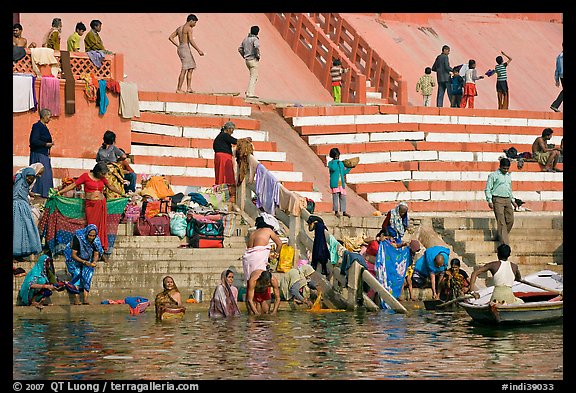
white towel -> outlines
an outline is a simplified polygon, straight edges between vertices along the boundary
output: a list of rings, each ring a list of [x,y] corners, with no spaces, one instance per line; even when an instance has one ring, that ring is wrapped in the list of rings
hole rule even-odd
[[[13,74],[13,112],[25,112],[35,107],[36,105],[34,98],[34,79],[32,75],[26,74]]]

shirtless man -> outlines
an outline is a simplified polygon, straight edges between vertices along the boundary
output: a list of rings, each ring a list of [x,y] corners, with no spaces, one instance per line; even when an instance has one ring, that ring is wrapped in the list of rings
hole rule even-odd
[[[247,243],[247,248],[242,258],[243,262],[244,277],[247,279],[247,293],[246,300],[248,304],[248,310],[256,315],[270,312],[268,302],[270,298],[269,290],[270,286],[274,289],[275,301],[271,313],[276,313],[280,303],[280,297],[278,280],[267,271],[268,259],[270,255],[270,239],[276,244],[275,257],[279,256],[282,245],[282,241],[274,231],[272,226],[265,222],[263,217],[256,218],[256,230],[251,234]],[[269,273],[271,277],[267,277]]]
[[[23,37],[22,38],[22,33],[23,29],[22,25],[18,23],[17,23],[13,25],[13,46],[17,46],[26,48],[27,47],[31,48],[35,48],[36,45],[33,41],[28,47],[27,39]]]
[[[543,167],[542,171],[547,172],[562,172],[561,169],[556,168],[559,158],[561,152],[561,148],[553,147],[555,148],[549,148],[547,143],[552,137],[553,130],[549,128],[545,128],[542,132],[541,137],[537,137],[533,143],[532,148],[532,154],[534,159]]]
[[[255,279],[248,280],[247,300],[249,313],[253,313],[254,315],[267,314],[276,314],[280,304],[280,297],[279,282],[268,269],[259,273],[254,272],[253,275]],[[271,308],[271,297],[270,288],[272,288],[274,293],[274,303]]]
[[[204,52],[200,50],[193,39],[193,29],[199,19],[193,13],[187,16],[187,22],[183,25],[179,27],[169,36],[169,40],[178,48],[177,51],[179,57],[182,63],[181,71],[178,78],[177,93],[184,93],[182,87],[185,77],[187,82],[187,92],[192,93],[191,87],[192,79],[192,74],[196,66],[190,45],[197,51],[200,56],[204,56]],[[176,42],[176,37],[178,37],[178,42]]]

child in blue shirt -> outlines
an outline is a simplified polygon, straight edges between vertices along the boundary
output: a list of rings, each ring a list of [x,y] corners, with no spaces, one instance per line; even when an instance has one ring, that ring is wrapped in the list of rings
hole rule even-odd
[[[452,96],[451,107],[456,107],[457,109],[460,105],[463,93],[464,81],[463,77],[459,75],[460,67],[462,66],[455,66],[452,71],[453,75],[452,75],[450,83],[450,87]]]

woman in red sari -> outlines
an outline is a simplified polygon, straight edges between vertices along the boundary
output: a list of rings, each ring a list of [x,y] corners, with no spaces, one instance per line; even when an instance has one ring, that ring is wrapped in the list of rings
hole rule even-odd
[[[232,145],[237,145],[237,139],[231,135],[235,129],[235,124],[229,121],[224,124],[219,134],[215,139],[213,143],[213,149],[215,154],[214,159],[215,181],[215,185],[224,184],[228,184],[235,185],[235,179],[233,166]]]
[[[58,191],[57,195],[63,194],[84,183],[85,201],[85,211],[87,224],[92,224],[96,225],[104,251],[102,258],[107,261],[106,253],[108,249],[107,222],[107,212],[106,199],[103,192],[106,187],[124,197],[125,195],[123,191],[108,183],[106,176],[109,170],[105,162],[99,162],[94,167],[92,171],[84,173],[77,178],[75,182]]]

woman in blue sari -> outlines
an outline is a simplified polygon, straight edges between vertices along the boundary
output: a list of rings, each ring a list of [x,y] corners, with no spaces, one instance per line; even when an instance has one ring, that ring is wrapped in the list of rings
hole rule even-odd
[[[55,278],[53,263],[52,259],[44,254],[39,257],[37,262],[31,270],[27,274],[23,282],[17,298],[17,305],[28,306],[32,305],[40,309],[44,307],[42,303],[44,299],[46,299],[52,295],[52,291],[56,289],[52,283],[56,281]]]
[[[28,196],[30,191],[30,187],[36,178],[36,173],[33,167],[26,167],[15,175],[13,187],[13,260],[22,262],[22,258],[34,254],[39,254],[42,250],[41,240],[38,228],[35,224]],[[16,269],[13,265],[13,270],[16,275]]]
[[[69,284],[77,285],[78,289],[83,292],[84,301],[81,304],[79,294],[75,294],[75,299],[74,304],[77,305],[83,304],[88,305],[88,296],[90,289],[96,263],[104,252],[98,234],[98,230],[95,224],[88,224],[85,228],[77,230],[73,238],[67,245],[64,251],[67,269],[72,278]]]

